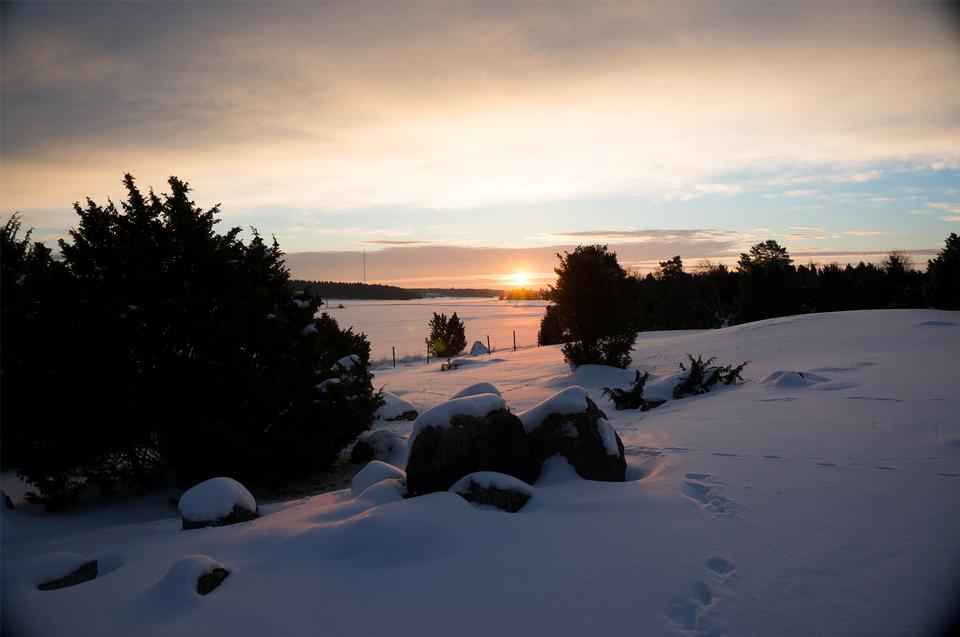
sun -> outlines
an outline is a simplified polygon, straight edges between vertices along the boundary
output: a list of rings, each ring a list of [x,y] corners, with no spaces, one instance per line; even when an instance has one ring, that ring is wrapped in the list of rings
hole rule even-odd
[[[513,275],[512,284],[517,287],[524,287],[528,285],[530,280],[530,276],[524,272],[517,272]]]

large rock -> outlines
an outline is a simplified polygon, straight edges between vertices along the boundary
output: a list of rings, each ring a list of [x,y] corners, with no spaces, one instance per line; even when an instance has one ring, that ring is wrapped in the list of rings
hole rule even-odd
[[[215,526],[223,526],[251,520],[258,517],[258,507],[253,495],[241,484],[229,477],[218,477],[203,482],[191,488],[181,496],[178,506],[182,519],[182,526],[184,530]]]
[[[98,563],[96,559],[92,560],[85,556],[69,552],[61,551],[45,555],[33,561],[30,565],[30,578],[39,590],[44,591],[54,590],[77,585],[95,579],[98,573]]]
[[[395,453],[405,442],[403,436],[395,432],[387,430],[378,430],[362,436],[355,444],[351,452],[351,462],[355,464],[364,464],[376,460],[387,462],[393,457]]]
[[[534,493],[534,489],[529,485],[515,477],[500,473],[483,471],[473,473],[463,477],[451,487],[450,491],[458,494],[468,501],[477,504],[497,507],[508,512],[517,512],[530,500]]]
[[[163,579],[154,586],[155,593],[164,598],[167,603],[174,603],[188,601],[198,595],[207,595],[221,585],[224,580],[230,575],[230,570],[217,560],[207,555],[197,554],[184,557],[178,560],[172,565]]]
[[[539,466],[532,457],[529,441],[521,422],[509,409],[501,397],[495,394],[481,394],[451,400],[421,414],[415,422],[410,439],[410,452],[406,468],[408,496],[447,490],[463,476],[478,471],[492,471],[508,474],[530,483],[537,477]]]
[[[581,477],[591,480],[612,481],[625,481],[626,464],[623,443],[606,417],[582,387],[576,386],[562,390],[519,416],[530,438],[533,454],[539,463],[556,454],[563,455]]]

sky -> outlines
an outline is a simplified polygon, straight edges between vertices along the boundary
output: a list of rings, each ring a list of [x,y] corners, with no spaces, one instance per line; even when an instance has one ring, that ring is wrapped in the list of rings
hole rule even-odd
[[[551,282],[558,253],[582,243],[606,243],[627,268],[642,272],[679,253],[690,269],[702,261],[731,263],[754,242],[775,238],[799,262],[878,260],[891,249],[907,251],[921,267],[960,226],[960,10],[935,3],[588,3],[490,2],[192,3],[4,2],[0,6],[0,217],[19,211],[37,239],[53,243],[76,224],[73,201],[121,199],[124,172],[162,193],[171,174],[190,182],[198,205],[221,205],[221,227],[252,227],[279,240],[294,277],[361,281],[376,282],[412,286],[510,286],[522,272],[534,287]]]

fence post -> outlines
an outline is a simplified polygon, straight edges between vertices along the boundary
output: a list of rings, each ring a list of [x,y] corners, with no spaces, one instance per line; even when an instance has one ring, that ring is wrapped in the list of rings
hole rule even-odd
[[[396,365],[396,361],[395,346],[392,346],[392,350],[393,366],[395,369]]]
[[[429,364],[429,346],[427,346],[426,353],[426,363]]]
[[[487,343],[488,355],[491,354],[490,341],[489,335],[486,336]]]
[[[514,329],[513,332],[513,351],[515,352],[517,348],[516,343],[516,333]]]

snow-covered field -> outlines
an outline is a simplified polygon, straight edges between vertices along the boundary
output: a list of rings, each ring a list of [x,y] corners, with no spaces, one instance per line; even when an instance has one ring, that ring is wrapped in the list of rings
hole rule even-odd
[[[932,635],[944,631],[960,592],[960,396],[956,363],[960,358],[960,313],[907,310],[824,314],[782,318],[715,331],[642,333],[635,347],[634,365],[651,372],[647,396],[668,395],[678,364],[689,351],[733,364],[750,359],[744,384],[669,403],[650,412],[614,411],[601,387],[628,384],[634,372],[589,366],[571,373],[554,347],[468,358],[454,371],[423,365],[379,371],[375,381],[422,409],[437,405],[468,384],[491,381],[514,412],[526,409],[571,384],[585,387],[624,439],[629,479],[623,483],[588,482],[577,477],[563,460],[549,460],[528,504],[518,514],[474,506],[451,492],[403,500],[391,483],[377,483],[355,498],[348,489],[293,501],[260,504],[261,518],[232,526],[183,531],[175,510],[154,497],[55,516],[22,504],[2,516],[4,634],[33,635],[747,635]],[[100,576],[89,582],[61,590],[37,591],[36,584],[53,562],[79,558],[47,555],[59,550],[100,559]],[[208,556],[232,572],[218,589],[200,598],[186,580],[205,558],[177,562],[188,555]],[[376,425],[407,434],[415,424],[401,420]]]
[[[358,300],[332,300],[321,309],[336,318],[341,327],[354,327],[355,332],[365,332],[371,344],[371,355],[374,360],[390,360],[394,346],[399,360],[424,355],[424,340],[429,334],[429,322],[434,312],[449,315],[455,312],[464,323],[469,346],[478,340],[485,344],[487,335],[494,350],[512,349],[515,330],[518,347],[536,345],[540,321],[544,313],[545,301],[503,301],[493,298],[432,298],[402,301]]]

